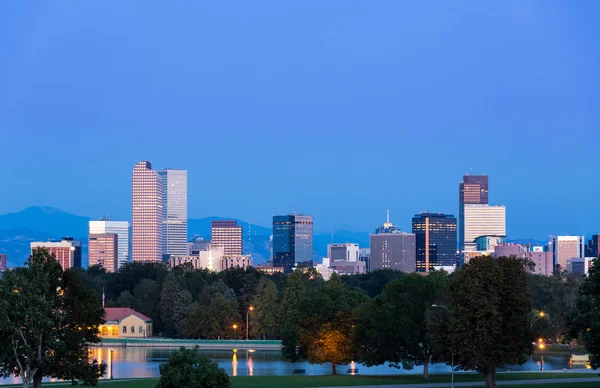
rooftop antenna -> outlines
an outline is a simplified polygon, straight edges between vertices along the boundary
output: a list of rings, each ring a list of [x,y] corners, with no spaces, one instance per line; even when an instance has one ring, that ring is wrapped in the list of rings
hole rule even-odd
[[[334,230],[332,230],[331,235],[331,244],[335,243],[334,242]]]
[[[390,213],[389,209],[386,209],[386,221],[384,225],[384,228],[388,228],[392,226],[392,223],[390,221]]]

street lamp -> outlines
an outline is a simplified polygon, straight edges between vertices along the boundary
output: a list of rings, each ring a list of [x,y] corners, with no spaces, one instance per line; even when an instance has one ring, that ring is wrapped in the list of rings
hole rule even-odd
[[[454,355],[455,354],[451,353],[451,369],[452,367],[451,374],[451,378],[452,380],[451,387],[454,388]],[[451,311],[446,307],[442,305],[432,304],[432,307],[437,308],[441,308],[445,310],[451,315]]]
[[[236,340],[236,331],[238,326],[236,325],[238,324],[234,324],[232,327],[234,331],[234,340]]]
[[[112,348],[109,349],[110,355],[110,380],[114,379],[113,378],[113,353],[114,349]]]
[[[249,312],[254,310],[254,307],[250,305],[246,312],[246,341],[248,341],[249,337],[248,335],[249,331]]]
[[[533,322],[535,318],[545,318],[547,316],[545,312],[541,311],[538,313],[536,313],[532,315],[530,323],[531,323],[531,328],[533,328]]]

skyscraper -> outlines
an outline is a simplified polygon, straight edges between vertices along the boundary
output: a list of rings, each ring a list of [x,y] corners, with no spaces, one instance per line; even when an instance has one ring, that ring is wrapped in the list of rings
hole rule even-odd
[[[416,243],[416,268],[417,272],[428,272],[436,266],[452,266],[457,264],[457,256],[456,252],[457,242],[457,223],[456,218],[452,215],[425,212],[415,215],[412,220],[412,231],[415,235]]]
[[[109,219],[102,219],[98,221],[89,221],[89,234],[117,234],[118,254],[118,263],[117,270],[129,262],[129,229],[130,225],[128,221],[113,221]]]
[[[152,170],[151,162],[145,161],[141,161],[134,167],[132,179],[132,260],[143,262],[156,262],[162,260],[162,188],[161,179],[157,173]]]
[[[415,234],[401,232],[399,228],[393,226],[389,219],[389,211],[386,223],[376,229],[375,234],[370,234],[370,270],[385,269],[392,269],[407,272],[415,272],[416,268],[416,243]]]
[[[488,185],[488,176],[484,175],[465,175],[462,182],[459,185],[459,225],[458,223],[459,233],[458,239],[459,245],[459,251],[464,252],[465,231],[464,204],[488,204],[488,196],[489,192]]]
[[[590,240],[588,242],[585,249],[585,257],[598,258],[600,254],[600,249],[599,251],[600,243],[600,234],[597,234],[592,236]]]
[[[553,253],[553,264],[555,268],[559,264],[563,270],[567,270],[567,262],[572,259],[584,257],[584,243],[585,241],[584,236],[552,236],[549,246],[549,250]]]
[[[463,235],[464,239],[462,242],[463,250],[460,252],[473,252],[477,250],[477,245],[475,240],[479,237],[484,236],[489,236],[506,237],[506,208],[503,206],[490,206],[486,204],[464,204],[462,209],[463,217]]]
[[[161,179],[162,193],[162,251],[163,255],[185,255],[187,252],[187,170],[165,169],[156,171]]]
[[[223,248],[225,256],[238,256],[243,254],[243,230],[242,226],[238,226],[236,220],[213,220],[211,224],[211,243],[213,247],[219,247]]]
[[[7,269],[7,258],[6,254],[0,254],[0,272],[6,271]]]
[[[88,239],[88,256],[89,266],[99,265],[105,268],[107,272],[114,273],[118,267],[118,234],[106,234],[89,234]]]
[[[298,215],[289,215],[273,216],[273,262],[275,267],[284,267],[284,271],[288,273],[292,271],[296,262],[306,262],[313,259],[313,220],[312,216]]]

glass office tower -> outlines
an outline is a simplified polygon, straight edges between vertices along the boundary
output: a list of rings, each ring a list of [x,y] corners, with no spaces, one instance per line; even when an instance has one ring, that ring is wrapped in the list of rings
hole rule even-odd
[[[292,272],[295,263],[303,262],[307,262],[313,259],[313,216],[297,215],[289,215],[273,216],[273,265],[279,267],[283,267],[286,273]]]
[[[415,215],[412,220],[412,231],[416,237],[416,268],[417,272],[428,272],[436,266],[452,266],[457,264],[457,256],[456,252],[457,242],[457,219],[452,215],[425,212]]]

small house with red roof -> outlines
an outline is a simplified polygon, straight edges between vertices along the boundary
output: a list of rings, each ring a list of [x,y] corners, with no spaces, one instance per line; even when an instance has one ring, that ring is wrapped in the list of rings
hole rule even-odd
[[[110,338],[140,338],[151,337],[153,332],[153,324],[150,318],[130,308],[105,308],[105,323],[99,327],[101,337]]]

